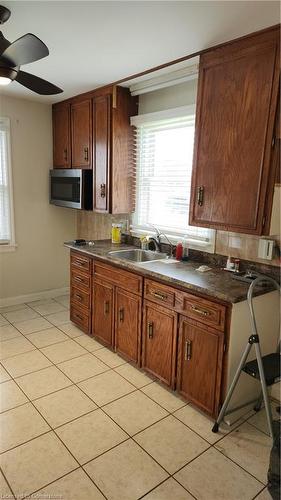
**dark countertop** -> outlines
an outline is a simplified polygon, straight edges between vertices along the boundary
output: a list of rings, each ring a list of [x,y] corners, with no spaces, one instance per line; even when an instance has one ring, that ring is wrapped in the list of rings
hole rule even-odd
[[[87,244],[83,246],[77,246],[72,242],[66,242],[64,245],[72,250],[98,258],[99,260],[117,265],[121,268],[137,272],[145,277],[158,279],[165,283],[172,285],[176,285],[187,291],[195,292],[230,304],[240,302],[246,300],[249,284],[234,280],[231,274],[219,268],[212,267],[212,270],[202,273],[196,270],[202,263],[193,261],[182,262],[163,260],[140,263],[120,259],[108,254],[110,251],[136,248],[131,245],[125,244],[120,245],[112,244],[110,240],[97,240],[93,246]],[[256,289],[255,296],[269,292],[272,288],[264,287],[260,287]]]

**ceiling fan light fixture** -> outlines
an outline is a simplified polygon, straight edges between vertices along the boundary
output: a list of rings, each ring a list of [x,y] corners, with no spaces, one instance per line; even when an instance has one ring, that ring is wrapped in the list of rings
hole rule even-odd
[[[11,68],[1,67],[0,68],[0,84],[1,86],[5,86],[7,85],[16,78],[17,74],[17,71]]]
[[[9,82],[10,84],[12,80],[11,79],[6,77],[1,77],[0,75],[0,84],[1,86],[5,86],[9,84]]]

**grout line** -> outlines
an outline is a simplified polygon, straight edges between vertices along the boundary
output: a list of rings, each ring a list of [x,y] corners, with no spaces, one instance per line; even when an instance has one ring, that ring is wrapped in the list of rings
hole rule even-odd
[[[4,473],[4,472],[1,466],[0,465],[0,470],[4,478],[4,479],[6,482],[15,500],[15,497],[16,499],[15,494],[5,474]]]

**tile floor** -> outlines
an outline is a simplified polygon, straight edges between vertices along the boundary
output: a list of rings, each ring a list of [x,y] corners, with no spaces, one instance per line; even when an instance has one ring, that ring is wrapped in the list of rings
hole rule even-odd
[[[0,451],[0,498],[59,498],[65,500],[136,500],[142,498],[146,500],[186,500],[190,499],[215,500],[270,500],[266,488],[266,478],[271,442],[267,432],[264,410],[254,416],[250,414],[229,427],[223,425],[217,435],[211,432],[212,422],[205,416],[137,369],[82,332],[70,322],[68,309],[69,297],[63,296],[0,309],[0,388],[1,392],[0,423],[1,436]]]

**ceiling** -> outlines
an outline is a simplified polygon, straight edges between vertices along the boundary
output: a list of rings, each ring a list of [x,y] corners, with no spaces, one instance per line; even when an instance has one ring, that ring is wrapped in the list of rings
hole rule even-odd
[[[34,33],[46,43],[51,53],[47,58],[22,67],[24,70],[46,79],[64,89],[64,93],[57,96],[38,96],[15,82],[4,89],[6,95],[28,98],[45,102],[54,102],[95,88],[214,45],[281,22],[279,1],[230,1],[85,1],[10,1],[0,0],[0,3],[11,9],[12,15],[8,22],[2,26],[3,35],[12,42],[27,32]]]

